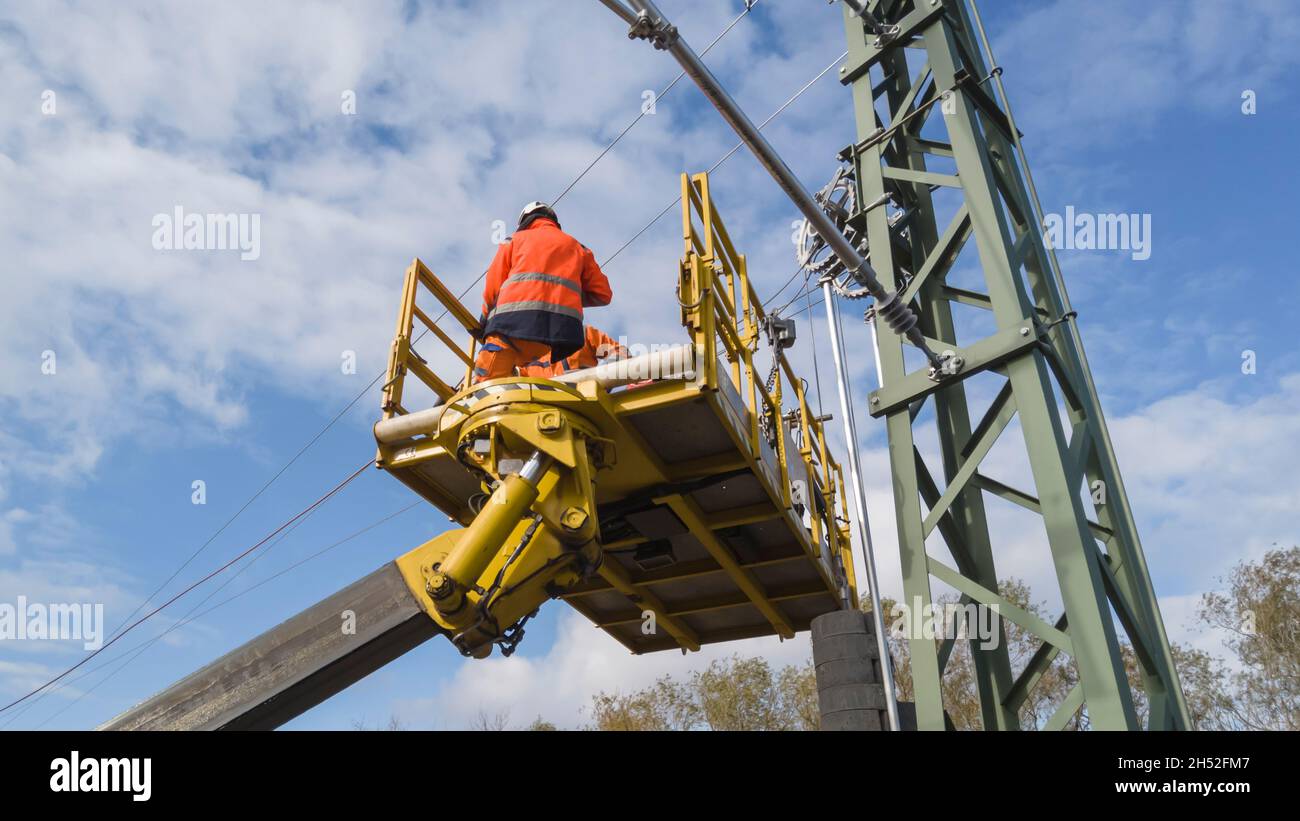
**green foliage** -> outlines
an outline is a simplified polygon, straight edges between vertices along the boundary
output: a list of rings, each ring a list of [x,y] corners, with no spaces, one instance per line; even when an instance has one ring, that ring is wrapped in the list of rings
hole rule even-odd
[[[1218,684],[1225,679],[1230,682],[1227,693],[1218,693],[1211,699],[1212,709],[1205,720],[1212,729],[1300,730],[1300,547],[1270,550],[1258,563],[1240,562],[1226,578],[1227,591],[1204,594],[1199,612],[1202,623],[1226,632],[1226,644],[1236,657],[1236,670],[1230,675],[1220,669],[1210,677]]]
[[[589,729],[608,730],[797,730],[816,729],[818,721],[815,680],[811,663],[774,670],[765,659],[733,657],[712,662],[707,669],[693,673],[683,681],[665,675],[648,688],[626,694],[599,693],[593,697],[590,709],[593,723]]]
[[[553,723],[545,720],[539,715],[531,724],[524,728],[527,731],[557,731],[558,727]]]
[[[957,641],[944,670],[943,693],[945,710],[957,730],[977,730],[983,728],[975,664],[970,641]],[[1057,658],[1046,670],[1019,713],[1020,726],[1027,728],[1040,727],[1054,714],[1056,706],[1065,698],[1077,681],[1077,673],[1067,659]],[[894,600],[886,598],[882,600],[886,628],[890,633],[898,697],[900,701],[914,701],[914,694],[910,666],[910,643],[900,634],[902,611]],[[1023,669],[1041,642],[1027,631],[1006,619],[1002,619],[1003,637],[1013,672]],[[999,593],[1011,603],[1050,622],[1055,618],[1048,614],[1046,603],[1033,601],[1030,588],[1020,579],[1008,578],[999,585]],[[935,606],[955,605],[961,600],[955,594],[935,598]],[[1086,728],[1086,717],[1075,716],[1068,729]],[[860,605],[865,613],[871,610],[869,596],[863,596]]]

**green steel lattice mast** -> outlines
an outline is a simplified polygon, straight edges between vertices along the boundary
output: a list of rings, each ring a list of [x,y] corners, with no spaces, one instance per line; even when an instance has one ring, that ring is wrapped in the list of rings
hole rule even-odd
[[[998,71],[986,63],[979,11],[964,0],[873,0],[862,13],[843,2],[849,54],[840,78],[853,94],[858,142],[845,152],[858,184],[856,203],[871,204],[888,195],[899,209],[912,211],[906,233],[891,228],[889,208],[861,208],[851,221],[866,232],[872,265],[888,288],[909,299],[932,350],[956,352],[964,362],[959,375],[939,382],[927,378],[926,368],[905,365],[906,341],[894,334],[878,333],[882,387],[869,396],[869,409],[887,425],[906,603],[930,605],[933,579],[958,590],[963,601],[993,607],[1043,642],[1018,677],[1011,668],[1005,643],[987,651],[971,641],[983,723],[987,729],[1017,729],[1019,709],[1046,669],[1064,652],[1077,669],[1078,683],[1044,726],[1061,729],[1082,709],[1095,729],[1138,729],[1140,724],[1122,658],[1116,622],[1134,648],[1152,729],[1186,729],[1188,715],[1129,504],[1055,256],[1044,244],[1038,203]],[[1065,612],[1051,625],[998,596],[998,580],[1018,571],[999,550],[1007,535],[991,534],[985,507],[986,493],[1039,514],[1044,526]],[[954,645],[913,636],[909,645],[920,729],[944,728],[941,679]],[[980,471],[984,457],[1016,418],[1035,492],[1009,486]],[[945,280],[964,243],[975,242],[984,288],[957,288]],[[928,400],[937,430],[942,465],[932,469],[916,446],[917,417]],[[965,380],[985,371],[1003,377],[996,399],[974,418]],[[955,303],[987,312],[997,330],[980,338],[957,338]],[[936,217],[935,199],[943,197],[956,211],[946,225]],[[925,544],[936,530],[945,549]]]

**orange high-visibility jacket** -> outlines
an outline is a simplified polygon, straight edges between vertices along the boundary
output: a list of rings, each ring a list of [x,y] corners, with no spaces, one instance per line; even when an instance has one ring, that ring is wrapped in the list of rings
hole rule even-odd
[[[487,274],[481,318],[485,334],[498,334],[505,337],[542,342],[551,346],[552,361],[562,360],[584,346],[583,308],[608,305],[612,298],[610,285],[590,250],[562,230],[554,220],[539,217],[500,246]]]
[[[595,326],[587,326],[585,333],[585,341],[583,347],[575,353],[557,363],[549,357],[529,362],[521,368],[522,375],[536,377],[547,377],[559,375],[571,371],[595,366],[600,360],[616,356],[626,356],[628,350]]]

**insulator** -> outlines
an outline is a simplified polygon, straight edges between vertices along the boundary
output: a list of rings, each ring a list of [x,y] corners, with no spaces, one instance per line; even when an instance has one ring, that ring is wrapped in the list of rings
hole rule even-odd
[[[917,324],[918,318],[908,305],[900,299],[898,293],[896,292],[890,294],[886,299],[877,303],[876,308],[877,315],[883,317],[889,327],[900,336],[904,335]]]

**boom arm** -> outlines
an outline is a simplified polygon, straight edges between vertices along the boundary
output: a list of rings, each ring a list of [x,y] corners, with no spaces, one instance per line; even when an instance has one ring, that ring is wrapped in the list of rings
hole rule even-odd
[[[397,560],[405,580],[425,611],[450,637],[463,654],[479,658],[489,655],[494,642],[509,656],[523,635],[523,624],[545,602],[594,574],[601,559],[591,462],[604,459],[604,445],[590,424],[565,410],[527,403],[513,403],[489,408],[473,416],[449,434],[445,445],[459,455],[464,466],[484,477],[484,486],[492,491],[468,528],[446,532]]]

